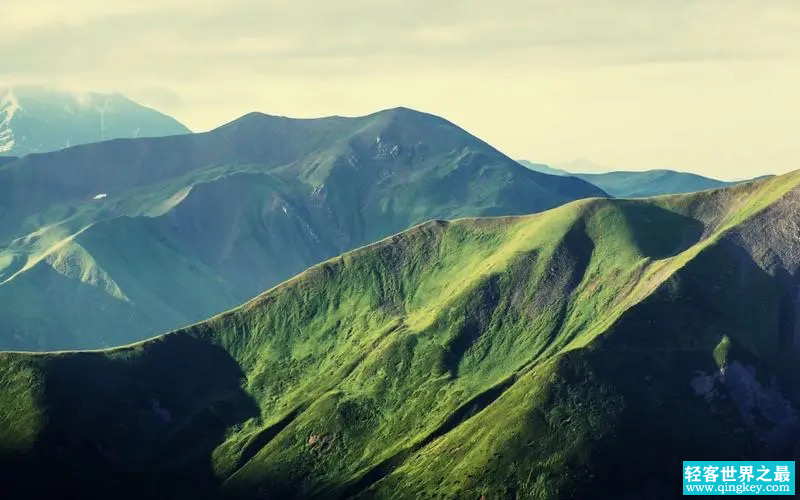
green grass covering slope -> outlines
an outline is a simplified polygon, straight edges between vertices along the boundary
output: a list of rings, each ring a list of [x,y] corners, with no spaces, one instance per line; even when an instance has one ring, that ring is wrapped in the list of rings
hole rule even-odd
[[[679,496],[682,459],[794,459],[798,452],[797,315],[800,245],[797,235],[800,173],[725,189],[642,200],[586,199],[531,216],[429,222],[313,267],[234,310],[156,339],[108,351],[47,354],[9,354],[0,382],[8,391],[9,416],[0,430],[6,485],[52,495],[51,487],[85,496],[142,496],[260,498],[668,498]],[[35,483],[37,475],[56,479],[52,484]]]
[[[24,158],[0,166],[0,299],[0,317],[6,331],[0,332],[0,348],[22,350],[96,348],[127,343],[195,322],[230,308],[321,261],[430,219],[535,213],[580,198],[606,195],[585,181],[539,174],[526,169],[485,143],[441,118],[401,108],[362,117],[298,120],[253,113],[208,133],[146,139],[109,141]],[[45,318],[27,304],[39,304],[49,310]]]

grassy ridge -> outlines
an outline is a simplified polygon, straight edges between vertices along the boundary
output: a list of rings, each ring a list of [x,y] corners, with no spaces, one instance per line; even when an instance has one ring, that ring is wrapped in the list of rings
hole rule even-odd
[[[680,460],[688,456],[715,458],[791,457],[798,428],[793,308],[798,268],[792,225],[764,223],[792,213],[800,198],[798,173],[723,190],[645,200],[583,200],[533,216],[429,222],[316,266],[234,310],[154,340],[111,351],[13,356],[0,381],[11,389],[7,404],[21,417],[2,422],[4,446],[26,456],[13,484],[26,474],[56,474],[71,491],[140,495],[165,490],[179,496],[314,498],[561,498],[597,495],[674,497]],[[37,380],[38,393],[17,388],[22,380]]]

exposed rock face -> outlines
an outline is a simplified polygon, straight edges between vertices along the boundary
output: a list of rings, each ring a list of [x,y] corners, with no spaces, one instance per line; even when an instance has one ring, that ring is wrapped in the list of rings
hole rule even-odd
[[[729,397],[735,404],[746,428],[756,433],[761,439],[774,446],[785,445],[785,438],[796,432],[798,424],[797,411],[783,395],[777,381],[773,379],[767,384],[762,384],[757,378],[756,368],[735,361],[720,369],[718,373],[707,374],[700,372],[689,382],[697,394],[704,397],[710,404],[720,397]]]

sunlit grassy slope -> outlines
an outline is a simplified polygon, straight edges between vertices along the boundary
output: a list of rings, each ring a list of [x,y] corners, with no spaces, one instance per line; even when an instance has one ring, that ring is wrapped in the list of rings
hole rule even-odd
[[[145,342],[108,351],[47,354],[4,354],[0,364],[0,445],[4,485],[45,495],[66,491],[79,497],[394,498],[667,498],[680,496],[682,459],[794,459],[798,452],[796,335],[800,253],[800,173],[721,190],[640,200],[585,199],[532,216],[432,221],[317,265],[240,307],[193,326]]]
[[[290,119],[253,113],[209,133],[146,139],[109,141],[24,158],[0,165],[0,326],[0,349],[41,350],[106,347],[135,341],[206,318],[241,303],[314,264],[430,219],[535,213],[576,199],[606,195],[585,181],[539,174],[524,168],[495,149],[442,118],[401,108],[356,118]]]

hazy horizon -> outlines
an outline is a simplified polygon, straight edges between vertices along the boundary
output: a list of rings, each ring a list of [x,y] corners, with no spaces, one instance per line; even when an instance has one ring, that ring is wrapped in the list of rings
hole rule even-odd
[[[577,3],[506,0],[495,2],[368,2],[353,0],[320,5],[307,1],[144,1],[134,5],[115,5],[113,13],[99,0],[70,3],[44,0],[35,4],[6,5],[0,24],[5,69],[0,79],[9,84],[32,84],[83,91],[117,92],[171,115],[197,131],[209,129],[252,111],[303,118],[333,115],[361,115],[402,105],[445,117],[514,158],[556,165],[582,158],[615,169],[671,168],[724,179],[741,178],[796,169],[800,154],[800,102],[795,89],[800,87],[800,6],[794,2],[710,1],[641,2],[633,5],[617,0]]]

